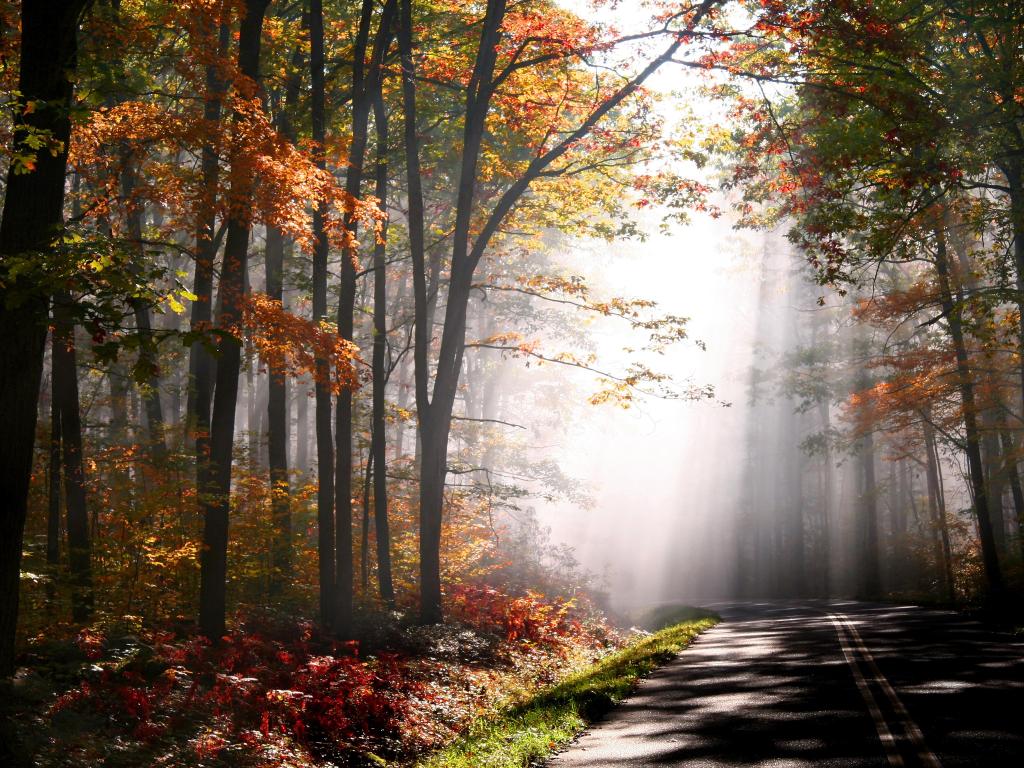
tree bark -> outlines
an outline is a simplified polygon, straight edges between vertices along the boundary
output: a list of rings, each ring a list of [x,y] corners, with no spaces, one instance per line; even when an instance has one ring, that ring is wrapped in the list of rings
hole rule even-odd
[[[353,518],[352,448],[352,430],[353,397],[351,389],[345,388],[337,395],[335,417],[335,575],[334,630],[338,637],[346,639],[352,635],[354,571],[352,527]],[[348,199],[343,224],[355,237],[357,227],[350,201],[360,198],[363,167],[367,137],[367,124],[370,104],[366,92],[365,61],[374,4],[371,0],[363,0],[355,44],[352,54],[352,127],[346,174],[346,192]],[[357,253],[354,245],[343,249],[337,325],[339,335],[346,341],[353,341]]]
[[[818,401],[818,410],[821,421],[824,438],[822,457],[822,499],[820,512],[821,532],[821,549],[820,558],[822,570],[822,593],[825,598],[831,597],[831,511],[833,490],[832,461],[830,438],[831,423],[830,416],[830,404],[827,398],[823,398]]]
[[[206,333],[212,323],[214,264],[217,249],[216,234],[216,195],[220,172],[218,150],[211,142],[204,144],[201,153],[201,174],[204,197],[197,219],[195,238],[196,258],[193,291],[196,297],[191,306],[190,329],[192,333]],[[201,479],[210,448],[210,415],[213,387],[214,360],[206,343],[193,338],[189,353],[189,385],[186,402],[186,423],[194,435],[197,464],[197,484]],[[204,119],[213,131],[221,120],[221,103],[226,91],[226,84],[221,79],[216,65],[209,64],[206,71],[206,96],[204,102]],[[218,56],[227,56],[231,27],[222,19],[218,31]]]
[[[274,532],[271,569],[271,593],[279,593],[287,582],[292,569],[292,527],[290,511],[290,488],[288,466],[289,428],[287,406],[288,393],[287,378],[283,372],[269,370],[267,409],[267,459],[271,489],[271,510]],[[266,239],[265,270],[265,288],[267,296],[283,305],[284,287],[285,237],[277,228],[268,225]],[[283,108],[277,117],[277,129],[293,145],[297,138],[291,116],[297,105],[301,82],[300,69],[302,62],[301,48],[297,45],[292,56],[291,69],[286,82]]]
[[[1013,254],[1018,298],[1017,302],[1019,318],[1019,369],[1022,404],[1022,415],[1024,415],[1024,175],[1019,157],[1009,159],[1000,166],[1007,180],[1007,187],[1010,203],[1011,225],[1013,236]]]
[[[200,581],[200,630],[211,640],[218,641],[225,632],[228,525],[234,433],[240,366],[241,344],[239,339],[224,338],[220,346],[210,432],[210,458],[200,490],[204,521]],[[231,187],[232,209],[242,212],[230,215],[219,287],[220,309],[217,325],[223,329],[231,327],[240,317],[247,268],[250,226],[244,202],[251,199],[253,179],[245,173],[233,173]],[[239,30],[238,66],[242,75],[250,79],[253,87],[258,82],[261,35],[264,15],[270,0],[249,0]],[[236,167],[236,158],[232,158],[233,171]]]
[[[934,432],[927,413],[923,413],[923,428],[926,452],[926,468],[929,497],[929,504],[931,508],[936,540],[938,544],[936,556],[937,564],[940,568],[940,576],[946,598],[951,605],[955,602],[955,587],[952,568],[952,555],[942,486],[939,470],[938,455]]]
[[[365,62],[375,2],[364,0],[353,54],[352,99],[352,133],[346,176],[346,193],[350,202],[360,197],[368,138],[369,115],[375,96],[381,87],[382,62],[393,33],[392,25],[396,1],[387,0],[381,11],[378,28],[370,54],[369,69]],[[335,481],[336,537],[336,558],[335,633],[345,639],[352,633],[353,587],[354,572],[352,530],[352,461],[353,397],[351,389],[345,388],[337,397],[335,433],[336,468]],[[341,286],[337,321],[339,334],[347,341],[354,341],[354,310],[356,291],[356,262],[358,255],[352,246],[343,251],[341,270]],[[345,211],[344,226],[354,234],[357,228],[353,209]]]
[[[390,555],[390,532],[388,514],[386,422],[385,417],[385,391],[388,377],[385,360],[387,336],[386,244],[387,224],[385,219],[383,231],[375,244],[373,261],[374,277],[374,321],[372,359],[372,431],[371,448],[374,467],[373,477],[374,523],[376,538],[378,585],[381,598],[389,608],[393,609],[395,600]],[[388,122],[382,96],[379,88],[374,100],[374,110],[377,146],[375,192],[383,211],[387,212],[388,186]]]
[[[5,279],[14,259],[36,260],[41,255],[53,256],[53,242],[61,227],[70,126],[69,113],[73,91],[72,77],[77,65],[77,33],[80,18],[90,0],[22,0],[18,98],[13,113],[20,116],[14,131],[13,148],[23,152],[30,131],[51,136],[56,145],[37,151],[35,169],[21,174],[13,164],[8,171],[0,230],[0,272],[4,276],[0,305],[0,399],[0,531],[0,678],[14,673],[15,636],[19,603],[20,567],[37,416],[36,402],[39,394],[47,329],[48,297],[38,286]]]
[[[331,421],[331,405],[330,372],[326,360],[318,359],[315,386],[315,424],[318,488],[317,494],[319,603],[321,622],[328,627],[333,626],[336,588],[335,559],[334,478],[334,451]],[[311,118],[316,164],[322,170],[326,169],[325,146],[325,72],[322,0],[310,0],[309,23],[311,80]],[[327,203],[319,200],[314,208],[313,221],[314,252],[313,256],[312,313],[314,323],[327,319],[327,266],[329,246],[326,233]]]
[[[861,440],[860,455],[862,471],[861,520],[860,592],[863,598],[872,599],[878,598],[881,593],[879,566],[879,549],[877,495],[874,442],[873,432],[868,431]]]
[[[69,570],[72,589],[72,618],[79,623],[84,623],[91,615],[94,601],[92,586],[90,533],[85,489],[76,351],[73,322],[70,317],[70,295],[62,294],[56,298],[54,309],[54,324],[52,368],[55,394],[59,404],[65,488]]]
[[[49,569],[47,585],[48,600],[52,606],[56,597],[55,582],[59,575],[60,553],[61,480],[62,471],[61,466],[61,417],[60,406],[55,389],[51,371],[50,423],[49,446],[47,538],[46,560]]]
[[[288,581],[292,564],[290,498],[288,467],[287,379],[282,372],[270,370],[269,375],[267,410],[268,461],[271,492],[271,512],[273,527],[273,537],[271,571],[271,594],[279,594]],[[269,298],[281,302],[283,297],[284,240],[280,231],[273,227],[268,227],[265,264],[266,268],[266,292]]]
[[[305,375],[297,380],[294,387],[296,404],[295,445],[294,459],[293,464],[300,476],[300,482],[304,484],[309,470],[309,390]]]
[[[941,225],[936,225],[934,231],[936,242],[935,264],[938,277],[941,303],[954,348],[963,410],[969,477],[972,491],[984,566],[991,596],[998,602],[1004,595],[1004,583],[989,512],[986,482],[981,452],[981,440],[977,420],[978,416],[972,374],[960,317],[962,300],[955,301],[950,280],[950,272],[944,231]]]
[[[1024,491],[1022,487],[1017,458],[1017,448],[1012,433],[1004,425],[1001,436],[1006,471],[1010,485],[1017,525],[1019,547],[1024,548]]]

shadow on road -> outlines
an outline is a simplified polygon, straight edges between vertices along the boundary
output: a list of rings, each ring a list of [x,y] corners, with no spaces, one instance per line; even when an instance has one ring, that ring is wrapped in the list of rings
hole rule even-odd
[[[890,766],[873,720],[827,613],[847,615],[873,656],[943,766],[1024,766],[1024,741],[1019,715],[1024,709],[1024,656],[1021,644],[951,614],[906,607],[811,601],[798,603],[734,603],[715,605],[725,621],[702,637],[681,657],[643,683],[638,692],[570,749],[550,762],[549,768],[635,766]],[[899,714],[879,691],[876,695],[881,714],[891,728],[904,766],[922,764],[900,727]]]

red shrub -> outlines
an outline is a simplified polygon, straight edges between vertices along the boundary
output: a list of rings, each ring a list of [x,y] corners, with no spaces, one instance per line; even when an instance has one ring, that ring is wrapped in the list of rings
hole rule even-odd
[[[530,591],[521,596],[515,597],[486,586],[462,584],[455,587],[449,592],[449,612],[452,617],[480,630],[498,632],[510,641],[521,640],[543,643],[558,643],[558,639],[578,629],[577,623],[569,616],[575,601],[548,601],[543,595]]]

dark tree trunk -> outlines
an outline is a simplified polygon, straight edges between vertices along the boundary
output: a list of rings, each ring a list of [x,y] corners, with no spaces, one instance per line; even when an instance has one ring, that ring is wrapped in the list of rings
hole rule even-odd
[[[1013,435],[1009,430],[1004,428],[1001,432],[1001,437],[1007,476],[1009,480],[1014,506],[1019,541],[1018,545],[1024,549],[1024,491],[1022,487],[1017,458],[1017,450]]]
[[[160,378],[158,364],[158,355],[152,328],[150,309],[141,299],[133,297],[130,301],[140,342],[139,349],[139,366],[142,370],[144,381],[140,390],[144,406],[149,434],[149,447],[154,465],[160,466],[166,458],[165,423],[160,391]],[[121,175],[121,187],[123,196],[130,206],[127,216],[127,228],[129,237],[132,241],[138,262],[133,266],[136,270],[140,269],[144,257],[142,211],[138,204],[132,204],[131,200],[136,184],[135,172],[131,158],[126,155],[124,159],[124,169]]]
[[[925,439],[926,457],[926,468],[930,507],[935,528],[936,552],[936,562],[940,569],[940,578],[943,588],[943,593],[950,604],[955,603],[955,587],[952,568],[952,556],[943,491],[939,469],[939,461],[934,432],[926,412],[923,416],[923,431]]]
[[[456,196],[456,214],[451,271],[442,340],[432,397],[428,405],[426,399],[428,371],[417,356],[417,407],[419,416],[421,447],[420,516],[421,622],[429,624],[443,619],[440,562],[444,483],[447,471],[447,451],[451,417],[464,351],[467,308],[475,262],[470,253],[470,231],[478,167],[486,117],[489,110],[497,52],[506,5],[505,0],[488,0],[472,75],[467,88],[461,165]],[[411,62],[411,19],[403,19],[403,36],[408,26],[409,40],[404,46]],[[417,311],[417,323],[426,324],[425,290],[423,312]],[[476,244],[485,248],[487,237],[481,235]],[[414,110],[406,118],[416,119]],[[417,352],[421,341],[418,333]]]
[[[206,334],[212,327],[214,261],[217,253],[215,204],[220,172],[218,150],[210,141],[202,147],[201,160],[202,185],[206,196],[199,213],[195,237],[196,258],[193,291],[196,296],[191,308],[190,331],[194,334]],[[207,346],[211,340],[193,338],[189,355],[189,384],[186,401],[186,415],[187,433],[194,436],[196,487],[201,509],[205,509],[214,470],[211,464],[211,409],[216,365],[211,351]],[[217,587],[214,582],[226,575],[226,564],[219,563],[219,551],[209,553],[213,558],[207,566],[210,570],[201,581],[200,591],[208,590],[206,610],[209,627],[202,627],[204,617],[200,616],[201,630],[219,638],[223,631],[219,620],[225,600],[212,592],[224,593],[224,586]],[[221,121],[221,100],[226,88],[214,63],[206,68],[207,91],[204,106],[204,118],[210,126],[215,126]],[[221,19],[218,30],[218,53],[222,58],[227,55],[231,29],[225,18]],[[227,522],[210,517],[211,534],[218,538],[222,536],[226,547]],[[205,548],[200,557],[201,565],[208,560]],[[220,546],[220,541],[212,541],[213,546]],[[208,541],[204,530],[204,548]]]
[[[409,241],[412,263],[414,303],[414,382],[420,444],[426,441],[426,436],[430,431],[430,403],[428,397],[428,342],[430,331],[427,325],[427,293],[425,263],[424,203],[419,158],[419,142],[417,128],[416,86],[413,50],[411,0],[400,0],[399,41],[401,61],[404,123],[403,134],[407,176]],[[437,468],[428,469],[420,459],[420,490],[421,620],[439,622],[441,618],[439,567],[439,553],[433,550],[435,539],[438,543],[441,537],[432,535],[431,524],[434,516],[424,506],[424,501],[440,504],[444,499],[435,493],[432,478]]]
[[[820,512],[821,533],[820,558],[822,573],[822,595],[827,598],[831,596],[831,510],[833,490],[832,461],[830,438],[831,423],[830,418],[830,402],[824,398],[818,401],[818,409],[821,420],[824,437],[822,456],[822,498]]]
[[[330,371],[325,360],[317,360],[317,374],[315,384],[315,422],[318,486],[317,498],[318,546],[320,598],[319,605],[322,624],[333,626],[336,585],[335,563],[334,474],[334,452],[331,422],[331,406]],[[312,138],[315,144],[316,162],[319,168],[326,169],[324,148],[325,136],[325,72],[322,0],[310,0],[309,29],[310,41]],[[323,201],[318,201],[314,210],[313,219],[314,252],[313,256],[312,307],[313,320],[317,322],[327,319],[327,280],[328,242],[326,232],[327,204]]]
[[[1018,297],[1017,302],[1019,318],[1019,369],[1022,403],[1022,413],[1024,413],[1024,172],[1023,174],[1019,155],[1006,161],[1001,167],[1007,180],[1008,195],[1010,202],[1011,225],[1013,234],[1013,253]]]
[[[292,527],[290,511],[290,492],[288,466],[289,429],[287,406],[288,393],[286,375],[270,369],[267,402],[267,458],[272,497],[271,503],[274,534],[271,569],[271,591],[278,594],[287,582],[292,566]],[[283,235],[276,227],[268,226],[267,231],[265,265],[265,290],[269,298],[283,304],[284,284],[285,240]],[[291,117],[296,107],[301,83],[300,68],[302,64],[301,48],[297,46],[292,57],[291,67],[286,84],[283,108],[277,118],[278,129],[293,145],[297,139]]]
[[[217,249],[215,200],[220,170],[217,148],[210,143],[205,143],[201,152],[202,187],[205,195],[198,217],[195,239],[196,260],[193,288],[196,299],[192,304],[189,329],[194,333],[206,333],[212,323],[214,263]],[[193,338],[189,354],[189,385],[186,402],[186,420],[189,428],[194,433],[197,462],[197,480],[201,478],[209,450],[210,413],[213,385],[214,360],[206,344]],[[227,86],[220,78],[217,66],[211,63],[206,70],[206,97],[204,103],[204,120],[211,126],[216,126],[221,120],[221,102]],[[218,29],[218,56],[226,56],[230,38],[230,26],[222,20]]]
[[[13,146],[22,152],[29,130],[53,137],[57,151],[38,150],[35,169],[22,174],[12,165],[8,172],[0,231],[0,328],[0,436],[0,570],[0,677],[10,676],[14,670],[14,652],[19,600],[20,566],[37,415],[36,403],[39,394],[47,329],[48,296],[25,282],[8,280],[6,274],[15,258],[33,260],[54,256],[51,245],[61,226],[70,125],[69,112],[73,90],[72,78],[77,62],[77,33],[80,16],[89,5],[88,0],[21,0],[19,96],[14,111],[26,128],[17,127]],[[32,111],[25,108],[30,102],[36,106]]]
[[[375,439],[371,434],[371,443],[365,468],[362,491],[362,515],[360,537],[361,541],[360,554],[360,583],[364,594],[368,591],[369,575],[369,541],[370,519],[370,491],[373,474],[373,461],[374,455],[372,444]]]
[[[1003,497],[1005,488],[1004,459],[1000,444],[997,426],[992,409],[985,409],[980,416],[982,451],[986,477],[989,512],[994,541],[998,552],[1002,555],[1006,550],[1006,529],[1003,504]]]
[[[296,413],[294,467],[300,474],[300,482],[305,483],[309,467],[309,393],[306,380],[303,376],[295,384]]]
[[[962,404],[969,474],[985,571],[991,595],[998,602],[1004,597],[1004,583],[990,517],[984,469],[981,452],[981,439],[977,421],[978,415],[972,374],[961,322],[962,299],[958,296],[955,302],[950,280],[950,272],[944,230],[937,224],[934,233],[936,240],[935,262],[939,283],[940,297],[949,332],[954,345]]]
[[[220,345],[210,430],[210,456],[201,488],[201,504],[204,514],[203,548],[201,557],[200,610],[200,631],[214,642],[223,636],[225,628],[228,525],[235,418],[241,357],[241,344],[239,339],[225,338]],[[230,216],[219,286],[220,311],[217,324],[223,328],[230,327],[240,316],[248,259],[250,223],[244,216]],[[240,26],[238,62],[240,72],[254,83],[258,83],[261,34],[264,15],[270,0],[249,0]],[[245,201],[251,199],[253,180],[247,175],[233,174],[230,193],[235,205],[245,211]]]
[[[374,324],[372,358],[372,432],[371,449],[374,468],[373,476],[374,494],[374,522],[378,571],[378,585],[381,598],[389,608],[393,608],[395,600],[390,555],[390,532],[388,515],[386,423],[385,418],[385,392],[388,376],[386,369],[387,316],[386,263],[385,229],[375,245],[373,261],[374,279]],[[383,100],[378,89],[374,104],[377,150],[375,192],[382,208],[386,213],[388,194],[388,122]]]
[[[52,604],[56,598],[55,581],[59,574],[60,552],[61,481],[61,451],[62,447],[61,434],[61,415],[59,401],[54,390],[53,381],[51,373],[50,423],[48,490],[47,541],[46,559],[49,570],[47,584],[48,600]]]
[[[66,524],[68,535],[69,572],[72,589],[72,615],[75,622],[82,623],[89,619],[93,606],[89,521],[86,500],[77,368],[77,359],[73,325],[69,313],[70,296],[63,294],[57,297],[54,308],[54,326],[52,368],[55,395],[59,403],[66,505]]]
[[[869,432],[861,439],[860,456],[862,471],[861,519],[860,593],[862,597],[872,599],[880,596],[881,590],[879,567],[879,544],[874,442],[873,433]]]
[[[351,389],[345,388],[337,395],[335,421],[335,569],[336,586],[334,609],[334,630],[343,640],[351,636],[352,628],[354,567],[352,528],[353,521],[352,484],[353,438],[353,397]],[[371,0],[363,0],[360,20],[353,52],[352,91],[352,133],[346,173],[346,193],[351,201],[360,197],[370,103],[367,97],[365,62],[374,5]],[[342,255],[340,293],[337,320],[338,333],[344,340],[353,341],[356,288],[356,260],[358,256],[354,247],[345,248]],[[357,225],[351,208],[345,211],[344,222],[345,228],[355,234]]]
[[[392,35],[392,25],[396,0],[387,0],[382,9],[367,71],[365,60],[369,44],[369,35],[375,3],[370,0],[364,0],[353,55],[352,89],[353,95],[352,139],[349,147],[348,166],[346,173],[346,192],[350,200],[358,198],[361,193],[368,133],[369,114],[376,94],[380,88],[383,58]],[[336,560],[335,631],[341,638],[351,635],[353,586],[352,497],[352,436],[353,398],[351,389],[345,388],[337,397],[335,434],[336,467],[335,486],[336,534]],[[339,334],[347,341],[353,341],[356,288],[356,260],[358,255],[353,248],[347,248],[342,256],[340,297],[337,321]],[[358,225],[350,208],[345,213],[345,228],[354,233]]]
[[[278,594],[287,582],[292,564],[290,500],[288,464],[287,384],[285,374],[270,369],[269,377],[267,411],[268,461],[271,490],[271,510],[274,532],[271,569],[271,593]],[[280,231],[268,226],[266,253],[266,293],[270,298],[280,302],[283,296],[284,239]]]

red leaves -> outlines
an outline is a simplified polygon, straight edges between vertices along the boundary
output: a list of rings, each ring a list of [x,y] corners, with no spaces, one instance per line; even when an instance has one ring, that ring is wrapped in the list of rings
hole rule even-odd
[[[172,665],[150,680],[130,667],[108,667],[58,698],[50,708],[51,717],[67,709],[105,713],[111,722],[145,743],[161,737],[177,725],[198,719],[215,722],[219,729],[195,740],[193,747],[198,756],[214,756],[234,737],[254,747],[282,735],[322,750],[327,744],[334,753],[381,748],[381,744],[418,743],[419,708],[430,694],[404,656],[382,653],[373,658],[359,659],[356,643],[338,644],[331,655],[314,655],[304,637],[286,641],[270,639],[258,633],[227,635],[217,647],[198,641],[155,645],[161,664]],[[100,641],[91,635],[81,642],[93,647]],[[165,643],[167,635],[155,639]]]
[[[75,643],[88,660],[96,660],[102,656],[106,638],[102,633],[88,628],[83,628],[78,634],[75,639]]]
[[[489,587],[463,584],[451,590],[449,611],[451,616],[476,628],[487,631],[498,631],[509,641],[552,642],[578,628],[577,623],[568,617],[574,601],[548,601],[539,593],[528,591],[522,596],[514,597]]]

